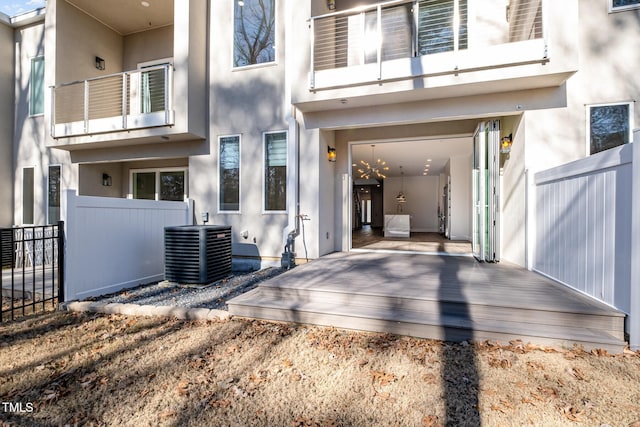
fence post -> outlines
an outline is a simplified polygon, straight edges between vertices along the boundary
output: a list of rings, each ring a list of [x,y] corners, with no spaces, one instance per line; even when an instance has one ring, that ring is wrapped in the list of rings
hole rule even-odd
[[[65,236],[64,221],[60,220],[57,225],[58,229],[57,243],[58,251],[58,258],[57,256],[58,272],[57,277],[58,283],[58,304],[59,304],[65,301],[64,291],[65,279]]]
[[[632,207],[631,216],[632,220],[631,229],[631,272],[630,295],[629,332],[629,345],[632,350],[640,350],[640,129],[634,130],[634,142],[631,144],[633,148],[632,167]]]

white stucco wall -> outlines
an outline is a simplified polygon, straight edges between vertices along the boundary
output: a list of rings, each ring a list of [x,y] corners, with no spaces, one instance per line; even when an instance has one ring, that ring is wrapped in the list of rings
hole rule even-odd
[[[13,187],[11,184],[13,181],[13,149],[14,101],[14,87],[13,83],[14,77],[14,33],[12,28],[7,24],[0,22],[0,51],[8,53],[4,60],[0,62],[0,99],[6,100],[0,104],[0,180],[3,184],[0,193],[0,227],[9,226],[13,224],[13,211],[12,207],[13,195]]]

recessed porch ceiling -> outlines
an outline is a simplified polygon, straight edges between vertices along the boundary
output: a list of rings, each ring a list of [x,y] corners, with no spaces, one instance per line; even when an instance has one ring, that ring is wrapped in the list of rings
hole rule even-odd
[[[428,164],[428,176],[437,176],[444,171],[444,168],[451,157],[472,155],[474,137],[470,136],[446,137],[431,139],[415,139],[408,141],[370,142],[352,145],[352,167],[353,179],[357,180],[359,176],[358,170],[361,166],[360,160],[372,163],[372,149],[371,145],[375,145],[374,150],[374,162],[379,158],[384,161],[390,169],[384,174],[388,177],[401,177],[401,166],[405,176],[422,176]]]
[[[106,1],[86,0],[67,0],[67,2],[86,13],[123,36],[139,32],[172,24],[174,15],[174,4],[173,0],[113,0]]]

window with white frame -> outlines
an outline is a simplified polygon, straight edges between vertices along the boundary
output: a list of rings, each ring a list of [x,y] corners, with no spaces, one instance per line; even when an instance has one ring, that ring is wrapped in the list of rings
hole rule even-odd
[[[31,116],[36,115],[40,115],[44,113],[44,57],[39,57],[31,58],[31,67],[29,93],[30,98],[29,109],[29,113]]]
[[[170,169],[140,169],[131,171],[131,191],[133,199],[163,200],[170,201],[183,201],[188,197],[187,184],[187,168],[172,168]]]
[[[587,125],[589,141],[589,154],[594,154],[624,144],[631,142],[632,134],[633,103],[629,102],[621,103],[594,105],[587,106]]]
[[[49,224],[56,224],[60,219],[60,197],[61,191],[60,187],[61,179],[61,166],[57,165],[49,166],[48,181],[48,210],[47,215]]]
[[[609,6],[611,11],[620,11],[638,8],[640,8],[640,0],[610,0]]]
[[[233,135],[231,136],[223,136],[219,137],[219,211],[240,211],[240,135]]]
[[[234,4],[234,67],[240,67],[257,64],[275,62],[275,0],[233,0]]]
[[[286,200],[287,162],[287,132],[268,132],[264,134],[265,175],[264,176],[264,207],[265,211],[286,211]]]

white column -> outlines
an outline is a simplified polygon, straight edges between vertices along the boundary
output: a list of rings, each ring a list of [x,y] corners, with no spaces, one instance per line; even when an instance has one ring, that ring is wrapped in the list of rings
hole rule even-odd
[[[629,322],[630,346],[632,350],[640,350],[640,129],[636,129],[634,133],[632,173],[632,198],[631,263],[630,305]]]

